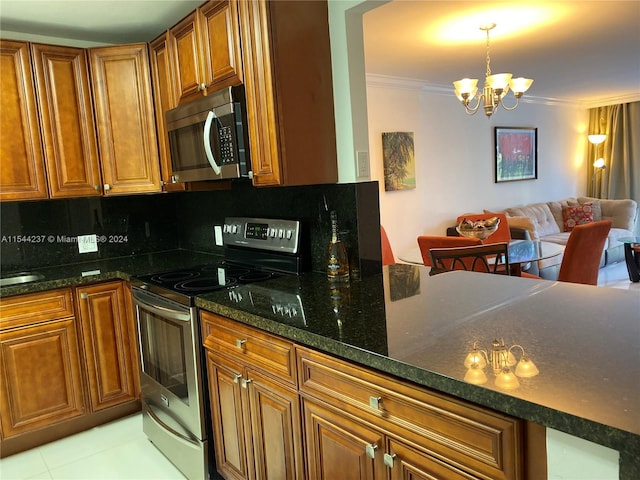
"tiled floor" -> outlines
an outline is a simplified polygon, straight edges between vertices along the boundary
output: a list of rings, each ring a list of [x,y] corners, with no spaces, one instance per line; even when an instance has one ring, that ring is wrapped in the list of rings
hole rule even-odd
[[[141,415],[135,415],[88,431],[0,460],[0,479],[5,480],[43,480],[87,480],[91,479],[120,480],[134,480],[151,479],[155,480],[184,479],[180,472],[147,440],[142,430]],[[601,269],[598,286],[628,289],[640,292],[640,283],[630,283],[624,262]]]
[[[142,417],[138,414],[29,450],[0,460],[0,480],[87,480],[91,479],[118,480],[184,480],[184,476],[148,441],[142,430]]]

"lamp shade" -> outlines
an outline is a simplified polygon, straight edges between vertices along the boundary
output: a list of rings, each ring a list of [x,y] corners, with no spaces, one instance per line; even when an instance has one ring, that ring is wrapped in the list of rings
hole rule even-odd
[[[510,85],[512,90],[515,94],[522,94],[528,90],[532,84],[534,80],[521,77],[511,79]]]
[[[606,135],[602,134],[590,134],[592,135],[588,135],[588,138],[589,142],[596,145],[604,142],[606,138]]]
[[[497,74],[491,75],[487,77],[485,83],[493,89],[496,90],[501,90],[505,92],[508,91],[509,85],[513,74],[507,73],[503,73],[501,74]]]
[[[601,157],[594,161],[593,167],[603,169],[605,166],[605,162],[604,158]]]
[[[463,79],[453,82],[457,95],[460,96],[465,94],[469,94],[469,99],[473,98],[474,93],[471,92],[477,92],[477,86],[478,80],[476,79],[463,78]]]

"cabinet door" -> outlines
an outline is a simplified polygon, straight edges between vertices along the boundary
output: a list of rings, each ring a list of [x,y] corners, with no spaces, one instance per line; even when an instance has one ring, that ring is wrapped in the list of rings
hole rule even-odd
[[[247,390],[251,420],[251,431],[247,443],[252,439],[255,465],[255,478],[261,480],[279,480],[304,478],[304,466],[303,459],[300,409],[297,391],[284,387],[255,371],[248,369],[246,377],[241,383]]]
[[[0,40],[0,200],[22,200],[48,198],[41,138],[39,128],[33,79],[28,43]]]
[[[217,470],[227,479],[245,479],[252,478],[250,470],[252,459],[248,454],[248,447],[246,443],[246,430],[251,428],[248,422],[248,412],[244,411],[243,405],[241,383],[243,375],[243,368],[238,365],[226,362],[222,363],[208,350],[207,355],[207,366],[214,440]]]
[[[202,29],[202,49],[204,65],[205,81],[208,93],[230,85],[238,85],[242,83],[242,67],[238,13],[238,2],[226,0],[220,1],[210,1],[199,8],[200,22]]]
[[[5,330],[0,331],[0,416],[4,438],[10,437],[83,415],[85,410],[78,345],[76,335],[75,318],[69,317],[62,319],[40,322],[32,326]]]
[[[169,30],[170,50],[173,56],[174,71],[176,79],[177,92],[179,103],[185,103],[201,96],[206,88],[204,77],[203,59],[197,11],[193,12]]]
[[[127,308],[124,285],[119,281],[81,287],[76,290],[83,342],[92,410],[96,411],[137,399],[135,364],[135,339],[131,336],[133,317]]]
[[[101,160],[104,195],[160,191],[160,172],[148,56],[146,43],[120,46],[93,48],[89,50],[95,109],[98,131],[98,141]]]
[[[385,462],[391,473],[390,480],[431,480],[436,479],[459,480],[476,480],[483,477],[475,477],[453,466],[417,450],[399,441],[392,439],[387,439],[386,457]]]
[[[165,115],[166,111],[175,108],[178,102],[175,94],[174,83],[174,69],[168,41],[168,32],[164,34],[150,43],[150,61],[153,84],[154,100],[156,115],[156,123],[158,138],[162,187],[164,191],[185,190],[184,182],[174,183],[172,177],[173,173],[172,169]]]
[[[376,430],[356,422],[312,400],[303,398],[303,409],[308,476],[309,480],[329,480],[344,479],[362,480],[383,479],[387,477],[383,460],[383,435]]]
[[[248,122],[249,138],[254,185],[279,185],[282,181],[279,159],[280,155],[276,117],[277,113],[274,82],[271,61],[271,41],[269,27],[268,3],[264,0],[248,2],[239,2],[240,21],[242,36],[242,51]]]
[[[89,78],[85,49],[68,47],[32,44],[32,52],[36,76],[37,96],[41,121],[50,194],[51,198],[82,196],[101,196],[102,189]]]

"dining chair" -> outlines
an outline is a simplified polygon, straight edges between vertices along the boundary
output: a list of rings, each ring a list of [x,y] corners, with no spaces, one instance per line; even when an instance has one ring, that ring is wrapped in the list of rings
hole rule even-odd
[[[381,232],[381,238],[382,258],[382,262],[383,266],[394,264],[396,263],[392,248],[384,227],[382,225],[380,226]]]
[[[430,250],[434,248],[447,248],[468,246],[481,245],[482,243],[481,239],[474,238],[447,236],[418,236],[417,239],[424,265],[427,266],[431,266]]]
[[[510,269],[507,242],[495,243],[471,246],[447,248],[434,248],[430,250],[431,261],[432,265],[430,275],[434,275],[455,270],[463,270],[497,274],[506,275],[510,275]]]
[[[559,281],[592,285],[597,285],[600,262],[605,243],[612,224],[611,220],[603,220],[579,225],[573,228],[567,241],[557,280]]]

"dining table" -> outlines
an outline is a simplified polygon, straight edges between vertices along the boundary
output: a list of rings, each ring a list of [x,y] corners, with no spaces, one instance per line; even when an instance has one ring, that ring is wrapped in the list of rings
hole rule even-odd
[[[554,257],[563,254],[565,246],[551,242],[536,240],[511,240],[508,247],[509,261],[511,268],[511,275],[521,276],[522,266],[528,263]],[[415,246],[402,252],[398,255],[398,259],[402,262],[419,265],[424,265],[419,245]]]

